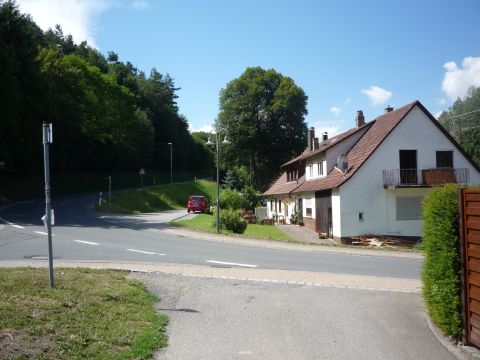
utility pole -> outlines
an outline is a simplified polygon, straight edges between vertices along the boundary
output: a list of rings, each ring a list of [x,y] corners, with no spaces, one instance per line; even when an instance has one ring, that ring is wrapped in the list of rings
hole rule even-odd
[[[110,176],[108,176],[109,184],[109,206],[111,209],[111,199],[112,199],[111,195],[111,191],[112,177]]]
[[[44,159],[45,188],[45,195],[46,213],[44,219],[45,225],[47,229],[48,237],[48,246],[49,276],[49,284],[50,288],[54,288],[53,260],[52,237],[51,227],[52,223],[52,215],[50,195],[50,177],[49,154],[49,144],[51,144],[53,140],[52,128],[52,124],[43,123],[43,137]]]
[[[168,144],[170,147],[170,172],[171,184],[173,184],[173,160],[172,156],[173,152],[173,143],[169,142]]]

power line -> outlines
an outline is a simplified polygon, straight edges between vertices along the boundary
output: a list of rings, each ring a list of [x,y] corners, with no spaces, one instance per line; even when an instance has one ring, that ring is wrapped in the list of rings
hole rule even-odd
[[[468,112],[461,114],[446,118],[446,120],[450,120],[452,119],[459,118],[467,116],[473,116],[474,113],[480,112],[480,108],[478,109]]]

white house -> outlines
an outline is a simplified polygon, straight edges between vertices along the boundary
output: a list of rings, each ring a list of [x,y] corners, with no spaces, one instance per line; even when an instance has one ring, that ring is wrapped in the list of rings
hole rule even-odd
[[[282,216],[288,224],[292,213],[298,213],[305,225],[338,241],[347,242],[350,237],[369,234],[402,237],[420,237],[422,233],[421,203],[433,186],[449,183],[480,183],[480,169],[438,122],[418,100],[395,110],[388,106],[384,114],[365,124],[362,111],[357,112],[355,128],[331,138],[323,134],[321,143],[314,136],[314,128],[309,130],[307,149],[299,156],[283,165],[284,172],[264,194],[267,198],[268,216]]]

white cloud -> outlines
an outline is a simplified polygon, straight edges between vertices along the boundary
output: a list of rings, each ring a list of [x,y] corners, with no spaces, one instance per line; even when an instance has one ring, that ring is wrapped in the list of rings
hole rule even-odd
[[[451,100],[455,100],[459,97],[463,97],[467,92],[469,87],[474,86],[480,86],[480,57],[465,57],[460,68],[454,61],[448,62],[444,64],[445,73],[442,84],[442,89]]]
[[[193,132],[200,132],[215,133],[215,130],[213,126],[211,125],[204,125],[199,128],[194,128],[192,124],[190,122],[188,123],[189,127],[189,131],[192,133]]]
[[[340,131],[340,126],[338,125],[330,125],[327,123],[320,121],[315,123],[309,124],[309,128],[313,126],[315,129],[315,137],[320,138],[320,142],[322,133],[327,132],[329,138],[334,136],[338,134]]]
[[[131,5],[134,8],[140,10],[142,10],[150,7],[150,2],[147,0],[134,0]]]
[[[330,112],[334,114],[336,115],[334,116],[338,116],[342,110],[339,108],[335,106],[334,106],[330,108]]]
[[[391,97],[392,96],[392,92],[377,86],[372,86],[368,89],[365,89],[361,90],[361,93],[368,96],[370,100],[374,106],[385,104]]]
[[[54,27],[58,24],[61,26],[65,35],[71,34],[75,42],[79,43],[85,40],[93,47],[96,47],[95,34],[94,18],[111,6],[109,0],[17,0],[22,11],[29,13],[40,28],[47,30]]]
[[[437,97],[439,98],[435,98],[436,103],[440,105],[442,105],[446,104],[447,100],[446,99],[442,97]]]

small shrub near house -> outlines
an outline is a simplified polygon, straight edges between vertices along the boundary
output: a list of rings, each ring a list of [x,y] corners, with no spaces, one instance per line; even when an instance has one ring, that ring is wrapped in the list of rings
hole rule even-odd
[[[222,191],[220,198],[220,205],[221,209],[232,209],[237,210],[246,208],[248,204],[247,203],[245,199],[241,194],[234,190],[227,188]]]
[[[434,188],[424,200],[423,209],[423,237],[425,258],[422,277],[424,286],[423,291],[428,313],[435,324],[446,334],[457,340],[462,338],[461,289],[460,275],[461,266],[458,242],[458,222],[457,185],[448,185],[443,187]]]
[[[226,229],[235,233],[240,234],[244,233],[247,227],[246,221],[242,219],[238,211],[231,209],[220,210],[220,226],[222,229]]]

